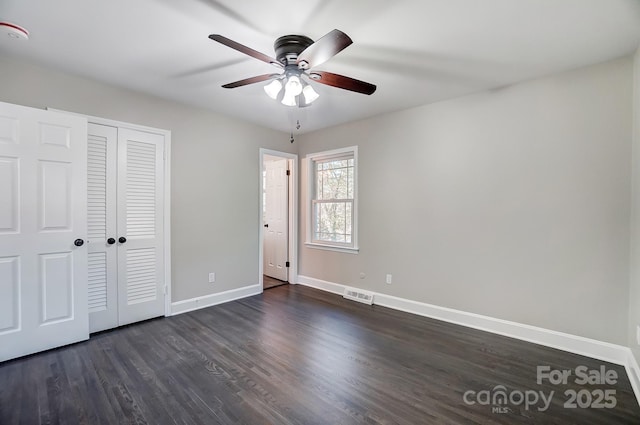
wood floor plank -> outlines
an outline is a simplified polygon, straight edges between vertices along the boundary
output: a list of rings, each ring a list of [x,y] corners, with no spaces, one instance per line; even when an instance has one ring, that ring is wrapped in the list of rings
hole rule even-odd
[[[389,309],[346,301],[339,296],[296,285],[284,285],[249,298],[177,316],[148,321],[93,335],[89,341],[0,364],[0,424],[281,424],[403,424],[640,424],[640,410],[623,367],[529,343]],[[466,404],[463,398],[466,391],[492,391],[501,384],[507,392],[534,390],[555,394],[547,412],[511,403],[503,414],[492,411],[492,405]],[[602,366],[620,375],[616,385],[579,385],[571,380],[565,385],[536,384],[536,366],[545,364],[556,370],[572,370],[581,365],[594,370]],[[565,408],[565,391],[598,390],[615,389],[616,407],[611,409]]]

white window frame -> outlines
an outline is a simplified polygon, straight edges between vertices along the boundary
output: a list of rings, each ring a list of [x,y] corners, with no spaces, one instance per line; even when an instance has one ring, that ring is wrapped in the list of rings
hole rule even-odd
[[[309,154],[305,156],[307,172],[307,187],[306,240],[305,245],[310,248],[321,249],[356,254],[359,252],[358,237],[358,146],[352,146],[344,148]],[[316,162],[323,161],[346,156],[354,156],[353,198],[352,215],[353,219],[352,228],[352,243],[329,242],[313,239],[314,231],[315,216],[314,202],[316,194]]]

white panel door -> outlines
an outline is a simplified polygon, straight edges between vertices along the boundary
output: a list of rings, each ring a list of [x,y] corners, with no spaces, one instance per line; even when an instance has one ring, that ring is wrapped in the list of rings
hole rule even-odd
[[[0,215],[0,362],[9,359],[83,340],[89,338],[87,299],[87,246],[84,242],[87,230],[86,183],[86,142],[87,126],[85,118],[19,106],[0,102]]]
[[[116,190],[117,161],[117,139],[118,129],[114,127],[89,123],[87,144],[88,224],[88,300],[90,333],[118,327],[117,267]]]
[[[163,229],[164,163],[163,159],[164,145],[164,136],[156,134],[124,128],[120,128],[118,134],[117,215],[118,243],[118,288],[119,324],[122,325],[164,315],[164,305],[165,295],[163,249],[164,240]]]
[[[288,159],[282,159],[265,162],[265,218],[264,241],[264,274],[283,281],[288,281],[288,271],[286,264],[288,257]]]

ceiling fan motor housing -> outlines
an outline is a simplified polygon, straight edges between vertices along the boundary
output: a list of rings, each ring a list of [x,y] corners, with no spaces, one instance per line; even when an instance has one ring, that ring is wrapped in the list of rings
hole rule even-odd
[[[309,83],[301,82],[300,77],[308,77],[321,84],[369,95],[376,91],[376,86],[372,84],[349,77],[324,71],[307,72],[312,68],[324,63],[353,43],[350,37],[341,31],[334,29],[315,42],[311,38],[301,35],[286,35],[278,38],[274,44],[276,58],[257,51],[219,34],[209,34],[210,39],[259,60],[284,69],[282,74],[264,74],[223,85],[222,88],[234,88],[256,83],[272,80],[266,87],[271,87],[267,93],[270,97],[275,98],[285,82],[290,86],[289,94],[301,88],[306,91],[310,98],[314,97],[313,89]],[[289,95],[284,103],[288,106],[291,100]],[[295,90],[291,88],[295,85]]]
[[[276,59],[285,66],[295,64],[297,60],[298,55],[302,52],[309,46],[315,42],[308,37],[301,35],[285,35],[277,39],[274,44],[274,48],[276,55]]]

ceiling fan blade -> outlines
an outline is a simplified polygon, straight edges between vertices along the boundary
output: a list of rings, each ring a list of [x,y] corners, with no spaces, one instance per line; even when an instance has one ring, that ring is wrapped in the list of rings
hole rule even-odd
[[[233,49],[262,61],[281,67],[283,66],[275,59],[262,53],[243,45],[221,35],[217,34],[210,34],[209,38],[222,44]]]
[[[323,71],[312,71],[309,75],[311,79],[319,83],[343,89],[352,91],[363,94],[370,95],[376,92],[377,86],[369,83],[341,75]]]
[[[344,49],[353,43],[350,37],[344,33],[336,29],[333,30],[309,46],[302,52],[298,56],[297,62],[300,68],[307,69],[317,66],[325,62]]]
[[[279,74],[265,74],[257,76],[248,78],[234,82],[226,84],[221,87],[226,88],[235,88],[247,85],[261,82],[266,81],[275,77],[279,76]]]

